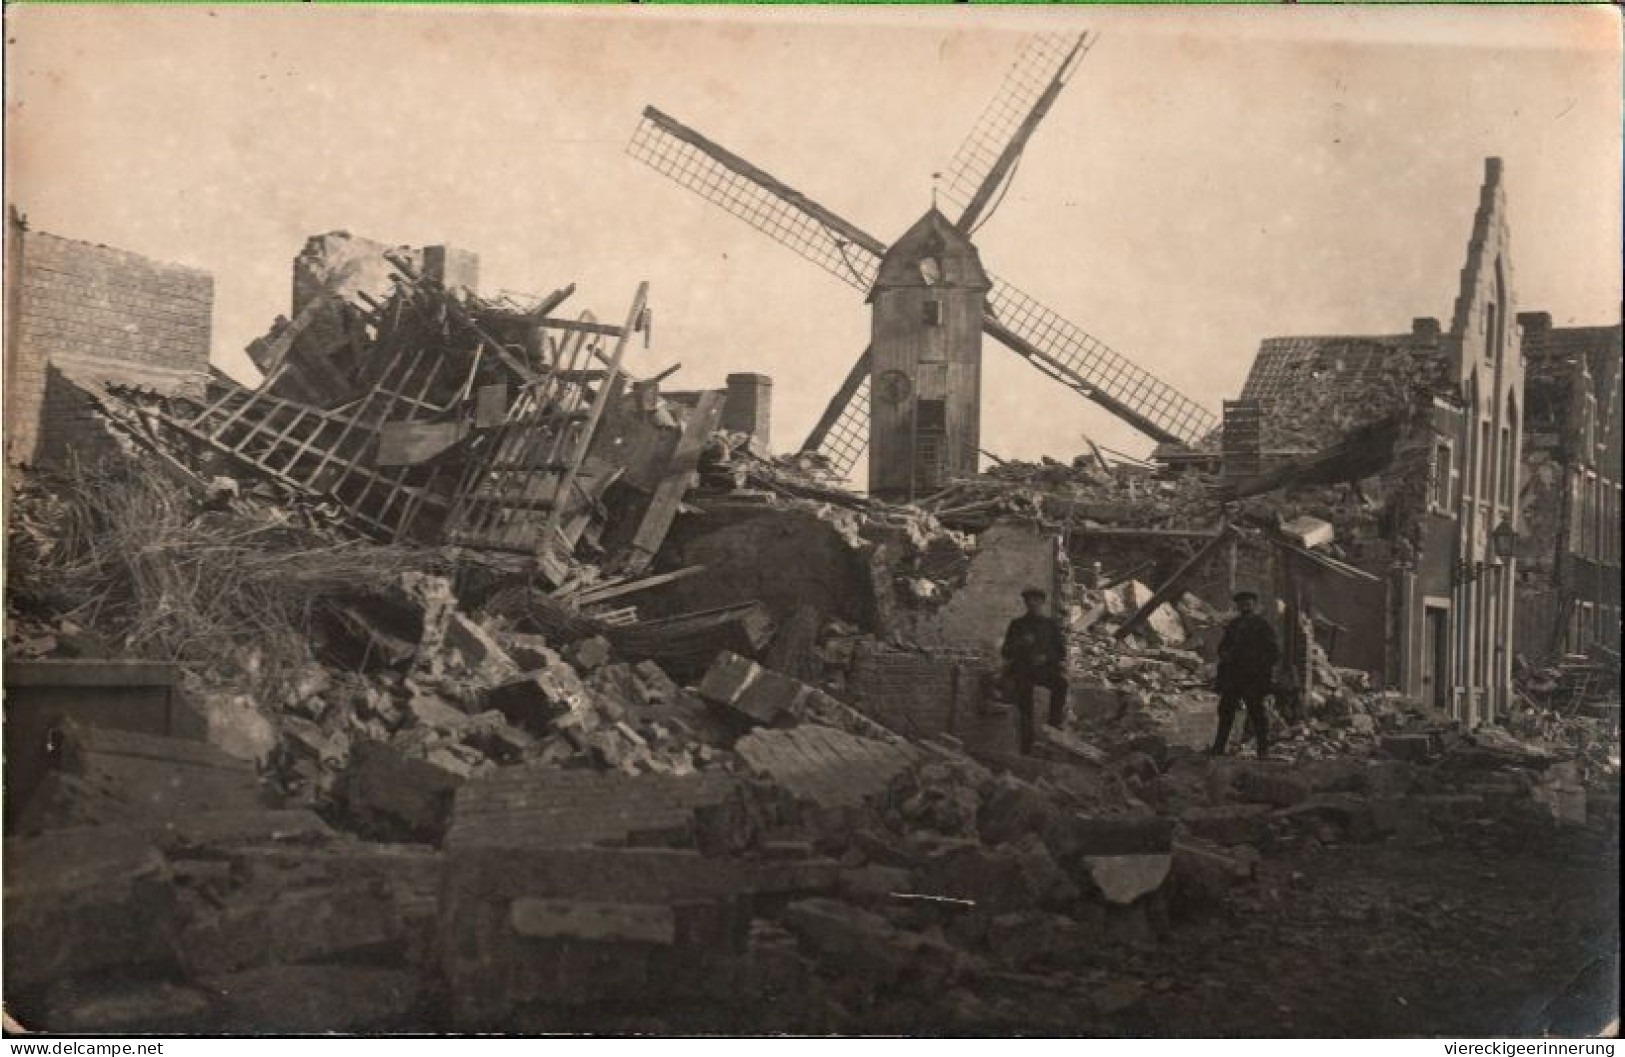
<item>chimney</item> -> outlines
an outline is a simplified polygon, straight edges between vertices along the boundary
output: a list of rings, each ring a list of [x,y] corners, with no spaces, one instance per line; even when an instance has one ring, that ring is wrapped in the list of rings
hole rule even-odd
[[[462,289],[470,293],[478,293],[479,259],[477,253],[445,245],[425,246],[422,252],[422,271],[425,278],[443,285],[448,291]]]
[[[1411,332],[1414,337],[1438,339],[1441,335],[1441,325],[1438,319],[1434,317],[1420,317],[1412,319]]]
[[[1522,312],[1517,314],[1516,319],[1518,323],[1523,329],[1525,337],[1537,340],[1543,339],[1552,329],[1552,318],[1550,312]]]
[[[720,425],[723,430],[748,434],[752,437],[761,451],[770,451],[771,402],[773,381],[770,376],[753,373],[735,373],[727,375],[727,396]]]

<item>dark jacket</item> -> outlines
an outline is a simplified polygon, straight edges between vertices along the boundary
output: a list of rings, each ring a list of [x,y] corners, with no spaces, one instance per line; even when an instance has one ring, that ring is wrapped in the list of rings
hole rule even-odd
[[[1060,672],[1066,661],[1066,640],[1058,621],[1043,615],[1025,614],[1009,623],[1001,650],[1001,654],[1009,666],[1010,673],[1017,678],[1046,675]]]
[[[1279,649],[1274,631],[1268,620],[1257,614],[1243,614],[1228,623],[1218,649],[1218,665],[1216,685],[1219,692],[1267,693],[1271,685],[1274,667],[1279,659]]]

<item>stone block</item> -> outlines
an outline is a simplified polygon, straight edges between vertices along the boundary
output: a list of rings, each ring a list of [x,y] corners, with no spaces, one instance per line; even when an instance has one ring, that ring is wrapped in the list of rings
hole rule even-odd
[[[1083,861],[1089,877],[1101,897],[1110,904],[1126,906],[1160,889],[1171,873],[1172,853],[1156,854],[1092,855],[1085,857]]]
[[[1058,812],[1052,799],[1027,783],[1006,776],[1001,778],[993,794],[984,800],[977,817],[979,835],[985,844],[996,845],[1017,839],[1024,835],[1044,833]]]
[[[875,864],[840,870],[839,889],[842,895],[855,903],[885,903],[893,893],[908,893],[914,890],[913,872],[905,868]]]
[[[170,944],[180,917],[169,868],[160,852],[138,834],[107,827],[85,827],[6,839],[4,851],[4,968],[8,996],[75,975],[119,967],[162,966],[174,961]]]
[[[525,897],[512,901],[508,924],[521,937],[552,940],[560,939],[612,943],[640,943],[670,947],[676,940],[677,916],[671,905],[658,904],[616,903]]]
[[[1309,784],[1292,775],[1264,769],[1249,769],[1238,772],[1233,786],[1237,796],[1248,802],[1269,804],[1278,807],[1288,807],[1302,803],[1313,794]]]
[[[458,652],[479,685],[494,686],[514,677],[520,670],[493,635],[465,614],[453,612],[446,625],[443,643]]]
[[[393,957],[405,950],[407,937],[403,919],[385,885],[374,881],[353,880],[288,891],[274,891],[256,886],[233,892],[219,908],[209,907],[191,918],[175,940],[183,963],[191,977],[206,977],[267,965],[331,961],[361,956]]]
[[[428,762],[404,757],[392,745],[376,742],[361,742],[356,745],[340,786],[340,798],[346,817],[358,830],[372,837],[438,843],[446,831],[455,792],[464,780],[457,774]]]
[[[1435,751],[1433,738],[1425,734],[1413,735],[1388,735],[1381,738],[1379,744],[1383,753],[1396,759],[1414,762],[1425,762]]]
[[[454,731],[467,724],[471,717],[464,711],[442,696],[432,693],[416,693],[408,700],[406,708],[416,725],[446,731]]]
[[[724,652],[712,663],[698,689],[700,696],[706,700],[729,709],[752,723],[767,725],[794,716],[801,699],[811,692],[811,688],[796,680],[761,666],[734,653]]]
[[[855,806],[887,789],[895,778],[915,762],[918,753],[907,744],[877,741],[819,725],[806,724],[789,729],[758,729],[737,742],[734,749],[753,768],[767,775],[794,795],[828,808]]]
[[[1166,853],[1171,848],[1173,820],[1156,817],[1093,818],[1072,814],[1061,814],[1053,818],[1044,835],[1046,843],[1059,862],[1070,863],[1085,855],[1103,856]]]
[[[1017,857],[1001,850],[985,848],[970,842],[954,842],[935,849],[924,861],[917,872],[919,888],[922,893],[972,901],[979,908],[997,911],[1031,906],[1029,882]]]
[[[491,688],[484,694],[484,703],[487,708],[501,713],[506,720],[523,729],[538,733],[545,732],[559,718],[570,713],[583,711],[589,707],[589,692],[572,669],[561,661],[554,665],[526,672]]]
[[[1231,804],[1192,808],[1179,815],[1179,825],[1189,835],[1221,845],[1254,844],[1263,840],[1267,832],[1271,808],[1265,804]]]
[[[882,985],[895,981],[905,974],[918,975],[946,975],[952,965],[952,949],[898,929],[880,915],[833,899],[818,898],[791,903],[784,912],[783,923],[821,962],[867,982]]]
[[[1251,881],[1255,875],[1259,856],[1255,849],[1247,847],[1240,851],[1228,851],[1196,841],[1176,840],[1173,847],[1172,879],[1175,889],[1184,897],[1200,902],[1217,899],[1232,888]]]

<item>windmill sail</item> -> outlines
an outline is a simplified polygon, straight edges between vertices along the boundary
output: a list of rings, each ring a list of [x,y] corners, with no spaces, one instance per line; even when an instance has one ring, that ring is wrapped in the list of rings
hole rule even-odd
[[[966,211],[959,224],[962,231],[975,224],[995,186],[1003,179],[1050,102],[1089,46],[1085,35],[1041,34],[1032,36],[1008,72],[997,94],[985,109],[949,163],[939,189],[943,197]]]
[[[995,276],[988,300],[989,318],[984,320],[984,330],[1041,369],[1159,441],[1192,445],[1210,433],[1219,423],[1210,411],[1140,367],[1027,294]]]
[[[792,188],[654,108],[647,107],[627,149],[629,154],[692,192],[727,211],[867,294],[886,245]]]

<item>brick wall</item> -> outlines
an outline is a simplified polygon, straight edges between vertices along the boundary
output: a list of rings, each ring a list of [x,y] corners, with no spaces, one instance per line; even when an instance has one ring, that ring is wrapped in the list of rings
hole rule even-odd
[[[7,283],[6,456],[8,465],[62,460],[71,451],[94,457],[104,441],[78,385],[107,379],[145,386],[167,393],[197,390],[208,368],[214,281],[209,274],[192,268],[156,262],[129,252],[17,228],[14,221]]]
[[[632,776],[622,773],[525,766],[506,768],[467,783],[458,790],[447,847],[493,846],[508,849],[595,845],[654,844],[693,846],[696,810],[720,805],[731,796],[737,784],[731,776],[717,771],[681,776],[654,774]]]
[[[905,614],[912,624],[907,630],[910,639],[920,645],[997,649],[1009,621],[1022,613],[1021,591],[1028,586],[1037,586],[1047,591],[1053,606],[1062,606],[1061,590],[1066,578],[1065,557],[1059,536],[1018,521],[1000,521],[980,534],[964,584],[956,589],[947,603],[930,612]]]
[[[734,373],[727,376],[727,398],[720,427],[727,431],[749,434],[763,451],[771,451],[771,415],[773,382],[771,376],[755,373]]]
[[[956,732],[981,706],[984,684],[994,663],[983,654],[950,651],[926,653],[885,649],[864,644],[855,651],[846,686],[854,706],[894,731],[911,736]]]

